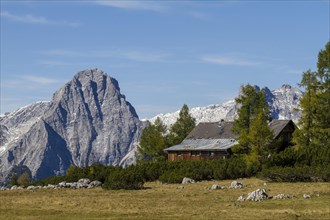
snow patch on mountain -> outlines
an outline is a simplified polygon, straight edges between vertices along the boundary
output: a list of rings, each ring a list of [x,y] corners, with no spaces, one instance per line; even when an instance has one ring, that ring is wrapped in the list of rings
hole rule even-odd
[[[291,119],[295,122],[297,122],[301,116],[301,113],[298,111],[299,107],[299,101],[303,94],[303,92],[297,88],[286,84],[284,84],[279,88],[272,91],[266,87],[262,89],[265,92],[266,100],[270,107],[271,115],[273,119]],[[237,111],[239,107],[234,99],[221,104],[217,104],[211,105],[204,107],[199,107],[191,108],[190,111],[191,115],[196,119],[196,124],[203,122],[214,122],[219,121],[223,119],[227,121],[233,121],[237,116]],[[175,123],[179,115],[180,110],[177,111],[170,113],[163,114],[159,114],[149,119],[148,120],[153,124],[158,116],[164,123],[168,127]]]

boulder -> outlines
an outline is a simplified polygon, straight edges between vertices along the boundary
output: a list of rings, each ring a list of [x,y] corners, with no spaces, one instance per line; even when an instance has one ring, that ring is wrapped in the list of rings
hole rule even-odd
[[[93,181],[89,183],[89,187],[90,185],[93,189],[93,187],[97,187],[102,186],[102,182],[101,182],[97,180],[95,181]]]
[[[71,183],[66,183],[68,184],[70,188],[72,188],[76,189],[78,185],[78,183],[77,182],[73,182]]]
[[[182,181],[182,184],[190,184],[195,183],[195,180],[194,180],[190,178],[184,177]]]
[[[89,184],[78,182],[77,181],[76,187],[77,189],[84,188],[88,188],[89,186]]]
[[[269,196],[267,194],[265,189],[258,189],[252,192],[248,193],[248,195],[246,199],[246,200],[255,201],[261,201],[268,198]]]
[[[17,190],[18,186],[17,185],[13,185],[10,189],[11,190]]]
[[[233,181],[230,186],[229,188],[238,189],[242,188],[245,186],[241,183],[236,181]]]
[[[9,190],[9,188],[2,186],[0,187],[0,191]]]
[[[211,190],[222,189],[222,187],[218,184],[214,184],[211,186]]]
[[[26,188],[29,190],[33,190],[38,189],[38,187],[31,185]]]
[[[60,187],[65,187],[63,188],[67,187],[66,182],[67,181],[62,181],[64,182],[61,182],[57,185]]]
[[[308,199],[312,197],[308,194],[303,194],[303,198],[306,199]]]
[[[275,196],[273,196],[273,199],[289,199],[293,197],[288,195],[283,194],[279,194]]]
[[[49,184],[45,187],[49,189],[53,189],[57,188],[57,186],[52,184]]]
[[[86,178],[81,178],[83,179],[79,179],[77,183],[85,184],[89,184],[91,182],[90,179]]]
[[[242,201],[241,202],[245,201],[245,199],[243,195],[239,196],[240,197],[236,200],[238,201]]]

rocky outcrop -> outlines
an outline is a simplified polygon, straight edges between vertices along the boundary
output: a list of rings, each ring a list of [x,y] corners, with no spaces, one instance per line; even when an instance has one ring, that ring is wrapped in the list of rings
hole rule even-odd
[[[268,199],[268,194],[267,194],[265,189],[258,189],[252,192],[248,193],[248,195],[246,199],[246,200],[253,201],[261,201],[265,199]]]
[[[238,201],[254,201],[259,202],[261,201],[269,198],[268,194],[267,194],[265,189],[258,189],[249,193],[248,194],[246,198],[242,195],[236,200]]]
[[[232,181],[232,182],[229,188],[235,189],[239,189],[244,188],[244,185],[241,183],[236,181]]]
[[[141,131],[141,124],[135,110],[121,93],[118,82],[97,68],[82,71],[75,75],[71,81],[67,83],[54,94],[51,102],[39,103],[25,107],[1,118],[0,137],[0,181],[6,181],[13,169],[23,167],[28,169],[34,179],[41,179],[49,176],[64,174],[70,163],[80,167],[98,163],[109,165],[118,165],[127,166],[135,161],[135,152]]]
[[[9,190],[18,190],[25,189],[29,190],[46,189],[58,189],[62,188],[79,189],[85,188],[89,189],[99,187],[103,186],[102,185],[102,183],[100,181],[96,180],[92,181],[87,178],[82,178],[84,179],[80,179],[76,182],[68,182],[64,181],[59,183],[60,184],[50,184],[43,186],[38,185],[38,186],[31,185],[24,188],[23,186],[19,186],[15,185],[10,188],[6,187],[0,187],[0,191]]]
[[[222,189],[221,185],[217,184],[213,184],[211,187],[211,191],[212,190]]]
[[[195,183],[195,180],[194,180],[190,178],[184,177],[182,181],[182,184],[190,184]]]
[[[295,109],[299,109],[299,101],[303,94],[304,93],[297,88],[284,84],[279,88],[271,91],[270,89],[266,87],[262,89],[265,93],[266,100],[270,108],[271,115],[273,119],[290,119],[297,122],[301,116],[300,112]],[[239,105],[235,103],[235,100],[231,100],[222,104],[211,105],[204,107],[199,107],[191,108],[190,111],[191,115],[196,119],[196,124],[203,122],[215,122],[220,121],[223,119],[227,121],[232,121],[238,116],[237,112],[239,108]],[[177,112],[156,115],[155,117],[148,119],[152,124],[158,116],[169,128],[175,122],[179,115],[179,111],[175,111]],[[260,90],[260,88],[256,86],[256,89]]]

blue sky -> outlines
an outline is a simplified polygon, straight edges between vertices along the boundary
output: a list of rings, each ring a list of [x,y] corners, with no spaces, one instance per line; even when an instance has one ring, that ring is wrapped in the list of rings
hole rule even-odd
[[[221,103],[238,95],[240,85],[250,83],[275,89],[284,84],[290,84],[296,86],[299,82],[303,71],[316,68],[318,50],[323,49],[330,36],[330,1],[102,1],[1,1],[1,113],[10,112],[22,106],[41,100],[51,100],[52,94],[79,71],[89,68],[98,67],[119,81],[122,92],[135,108],[141,119],[180,109],[185,102],[190,107]]]

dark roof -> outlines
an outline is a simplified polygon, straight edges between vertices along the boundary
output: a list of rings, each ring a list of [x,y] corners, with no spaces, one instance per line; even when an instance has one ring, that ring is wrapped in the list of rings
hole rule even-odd
[[[174,151],[225,151],[232,147],[233,146],[238,144],[237,140],[231,139],[184,139],[181,144],[176,145],[169,148],[164,149],[165,152]]]
[[[182,143],[163,150],[166,151],[197,151],[214,150],[212,151],[226,150],[239,143],[235,140],[238,136],[232,132],[233,122],[228,122],[223,121],[219,122],[211,122],[199,123],[190,133],[183,141]],[[269,123],[270,130],[271,129],[274,135],[274,140],[278,137],[284,128],[288,125],[295,127],[294,123],[290,120],[274,120]]]
[[[292,120],[272,120],[269,124],[270,129],[272,130],[274,135],[274,139],[276,139],[280,134],[285,127],[289,124],[291,124],[291,126],[295,127],[295,126]]]
[[[223,121],[219,122],[213,122],[199,123],[190,133],[186,138],[187,139],[233,139],[237,138],[237,135],[236,135],[231,131],[233,126],[233,122],[228,122]]]

